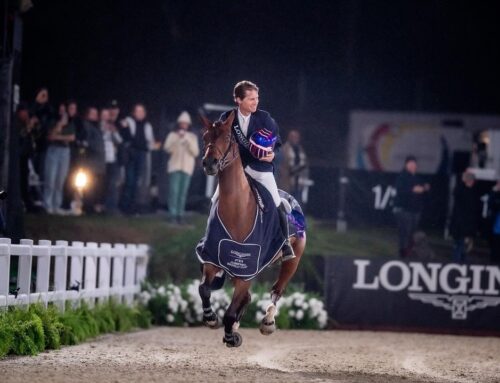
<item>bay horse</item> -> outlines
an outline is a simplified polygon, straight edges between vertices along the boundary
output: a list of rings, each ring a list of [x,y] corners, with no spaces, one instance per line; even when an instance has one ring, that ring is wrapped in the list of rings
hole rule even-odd
[[[202,116],[204,128],[203,140],[204,145],[203,167],[206,175],[218,175],[219,191],[218,214],[224,226],[235,241],[242,242],[247,238],[252,229],[256,215],[257,203],[244,170],[239,153],[239,146],[233,133],[232,126],[235,115],[234,110],[225,121],[211,122]],[[276,304],[282,295],[288,283],[296,271],[305,247],[306,239],[305,235],[289,238],[296,257],[282,262],[278,278],[272,287],[270,304],[260,326],[261,334],[268,335],[275,331],[275,324]],[[225,334],[223,340],[227,347],[239,347],[242,342],[242,336],[236,330],[247,306],[251,300],[249,289],[251,285],[251,281],[233,277],[234,290],[231,302],[225,313],[222,322],[224,326]],[[202,277],[199,288],[200,295],[204,312],[204,324],[211,328],[219,328],[219,319],[211,307],[210,300],[212,284],[217,275],[223,273],[222,269],[210,263],[203,263]],[[280,251],[272,262],[282,257]]]

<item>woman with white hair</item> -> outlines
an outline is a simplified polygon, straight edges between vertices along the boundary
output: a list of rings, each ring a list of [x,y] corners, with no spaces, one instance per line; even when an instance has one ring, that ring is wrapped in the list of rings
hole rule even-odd
[[[188,112],[184,111],[178,117],[176,130],[169,133],[165,141],[163,149],[170,155],[168,163],[169,187],[168,205],[170,222],[180,224],[184,223],[185,208],[187,195],[191,179],[195,165],[195,159],[199,154],[199,146],[197,137],[193,132],[188,131],[192,123],[191,118]]]

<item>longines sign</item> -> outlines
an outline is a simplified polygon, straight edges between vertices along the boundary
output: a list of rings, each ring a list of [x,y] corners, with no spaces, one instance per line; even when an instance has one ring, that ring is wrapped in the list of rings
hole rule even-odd
[[[447,328],[479,329],[500,331],[500,269],[497,265],[474,264],[464,264],[414,261],[406,262],[395,259],[380,259],[333,257],[326,261],[326,274],[327,302],[331,317],[341,324],[352,325],[372,325]]]

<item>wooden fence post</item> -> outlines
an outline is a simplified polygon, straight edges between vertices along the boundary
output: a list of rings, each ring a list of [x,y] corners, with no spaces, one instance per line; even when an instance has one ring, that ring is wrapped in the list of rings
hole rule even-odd
[[[98,276],[99,274],[98,283],[98,290],[100,291],[99,298],[99,303],[107,301],[109,296],[111,284],[111,253],[112,249],[111,244],[107,243],[101,243],[99,248],[98,257]]]
[[[19,255],[17,283],[19,288],[18,303],[29,305],[30,299],[32,276],[32,262],[33,240],[29,239],[20,239],[20,245],[11,245],[11,254]]]
[[[93,307],[95,305],[95,301],[97,274],[97,253],[98,247],[97,243],[93,242],[87,242],[84,252],[85,260],[84,288],[84,293],[85,299],[89,306],[89,307]]]
[[[122,303],[123,299],[123,292],[124,270],[125,248],[125,244],[115,244],[112,250],[112,260],[113,268],[112,283],[112,287],[113,295],[118,297],[117,298],[118,303]]]
[[[50,274],[51,246],[51,241],[47,240],[39,240],[38,245],[33,247],[33,255],[37,257],[36,287],[35,288],[36,293],[38,293],[38,300],[42,301],[45,307],[47,307],[48,303],[49,282]]]
[[[73,241],[70,247],[68,247],[68,254],[71,258],[70,275],[70,284],[69,289],[73,291],[70,292],[71,296],[71,300],[74,300],[73,307],[78,307],[79,303],[78,299],[81,295],[80,293],[85,287],[83,283],[83,264],[84,246],[83,242],[77,241]]]
[[[68,242],[63,240],[59,240],[55,242],[55,247],[52,247],[52,252],[55,258],[54,275],[54,299],[58,308],[64,313],[65,308],[65,304],[67,292],[67,274],[68,252]]]
[[[10,284],[10,246],[11,240],[8,238],[0,238],[0,309],[8,306],[8,300]]]

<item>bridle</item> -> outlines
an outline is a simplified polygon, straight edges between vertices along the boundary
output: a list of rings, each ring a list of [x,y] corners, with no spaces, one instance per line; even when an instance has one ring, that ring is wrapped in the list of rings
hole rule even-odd
[[[224,141],[229,143],[227,148],[224,152],[217,147],[213,142],[208,143],[205,148],[205,154],[209,149],[214,148],[220,155],[221,153],[221,158],[217,162],[217,168],[218,172],[222,172],[226,168],[239,156],[239,149],[237,144],[236,146],[236,139],[231,128],[231,131],[227,134]],[[216,123],[213,123],[211,127],[216,129]],[[231,152],[232,158],[228,157]]]

